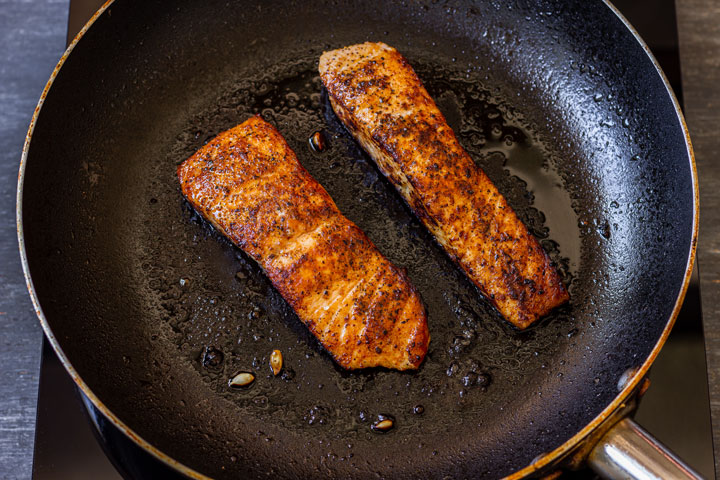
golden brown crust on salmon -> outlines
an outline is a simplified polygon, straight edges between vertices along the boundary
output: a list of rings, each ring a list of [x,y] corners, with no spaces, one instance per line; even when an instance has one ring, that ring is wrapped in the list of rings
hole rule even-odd
[[[349,130],[374,159],[380,169],[394,184],[409,205],[438,241],[505,318],[519,328],[524,328],[569,298],[567,291],[546,253],[518,218],[496,187],[459,144],[454,133],[405,58],[393,48],[381,43],[364,43],[324,53],[320,58],[319,71],[334,110]]]
[[[342,215],[326,191],[301,165],[284,139],[273,126],[256,116],[233,128],[220,134],[177,168],[182,192],[194,207],[221,232],[259,263],[274,285],[302,320],[341,366],[350,369],[380,366],[402,370],[418,368],[425,356],[429,341],[425,309],[416,291],[403,272],[388,261],[358,227]]]

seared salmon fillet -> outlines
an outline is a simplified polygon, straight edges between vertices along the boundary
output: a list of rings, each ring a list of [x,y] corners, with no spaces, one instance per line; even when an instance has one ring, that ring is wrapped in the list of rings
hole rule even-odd
[[[568,300],[569,296],[558,274],[544,250],[518,218],[496,187],[460,145],[454,133],[405,58],[396,50],[382,43],[365,43],[323,53],[319,62],[320,76],[335,112],[355,138],[374,160],[382,172],[396,187],[409,206],[433,234],[439,243],[507,320],[521,329]]]
[[[218,136],[180,165],[177,172],[183,194],[196,209],[221,232],[253,258],[264,270],[276,288],[339,365],[348,369],[380,366],[401,370],[418,368],[427,353],[429,334],[424,306],[405,273],[385,258],[358,227],[342,215],[329,195],[301,164],[280,133],[262,118],[255,116]]]

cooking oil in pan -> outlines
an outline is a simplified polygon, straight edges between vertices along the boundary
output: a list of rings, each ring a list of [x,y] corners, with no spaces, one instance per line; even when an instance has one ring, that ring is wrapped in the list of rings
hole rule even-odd
[[[344,215],[356,223],[391,261],[405,269],[426,303],[432,340],[426,360],[418,372],[398,372],[379,369],[349,372],[337,367],[252,260],[192,213],[175,187],[159,193],[156,184],[151,191],[158,204],[185,205],[185,209],[171,208],[148,223],[146,262],[157,275],[158,289],[159,302],[166,306],[167,331],[166,336],[212,391],[228,400],[250,418],[294,429],[331,429],[349,438],[378,437],[372,428],[383,414],[393,416],[393,428],[384,435],[406,432],[430,434],[455,428],[458,411],[480,426],[493,415],[491,406],[506,403],[508,394],[544,370],[546,357],[559,349],[558,342],[571,327],[568,310],[561,309],[539,322],[540,326],[521,333],[504,321],[443,251],[337,119],[325,97],[316,70],[314,55],[242,78],[188,120],[188,126],[168,149],[167,163],[158,167],[157,176],[169,185],[176,185],[174,167],[219,133],[238,124],[253,114],[260,114],[278,128],[308,170],[330,194]],[[418,63],[416,69],[471,156],[483,168],[556,263],[566,281],[571,281],[579,260],[576,217],[542,146],[500,100],[493,97],[476,81],[429,64]],[[228,379],[239,371],[251,373],[256,378],[249,389],[229,390]],[[171,232],[178,247],[169,251],[156,247],[155,236]],[[275,349],[283,354],[283,373],[275,376],[267,364]],[[319,132],[324,141],[323,148],[312,148],[309,139]]]

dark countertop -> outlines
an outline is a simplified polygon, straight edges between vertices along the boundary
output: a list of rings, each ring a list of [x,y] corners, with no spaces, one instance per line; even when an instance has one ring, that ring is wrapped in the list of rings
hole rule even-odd
[[[32,2],[16,0],[0,1],[0,366],[0,475],[1,479],[30,478],[31,471],[42,333],[27,292],[19,258],[15,222],[15,200],[19,161],[25,136],[33,111],[48,78],[64,49],[67,24],[68,0],[36,0]]]
[[[26,290],[19,259],[15,228],[15,193],[19,159],[26,131],[35,105],[45,83],[64,48],[67,24],[68,0],[0,0],[0,128],[0,293],[0,396],[0,479],[30,478],[31,473],[38,377],[42,335]],[[711,402],[713,416],[716,465],[720,466],[720,305],[720,168],[716,164],[720,156],[720,136],[716,133],[720,125],[720,4],[715,0],[676,0],[686,118],[695,150],[701,193],[701,225],[698,251]]]
[[[700,189],[700,227],[697,257],[700,272],[703,318],[705,336],[713,430],[716,471],[720,465],[720,136],[718,132],[720,125],[720,3],[715,0],[676,0],[677,9],[685,115],[695,153]]]

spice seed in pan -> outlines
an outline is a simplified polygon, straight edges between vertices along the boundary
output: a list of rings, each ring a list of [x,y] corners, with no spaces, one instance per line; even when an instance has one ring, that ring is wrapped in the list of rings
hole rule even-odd
[[[239,372],[232,377],[229,381],[228,385],[232,388],[238,389],[247,387],[255,381],[255,377],[252,373],[246,372]]]
[[[394,424],[393,424],[392,420],[386,419],[387,420],[382,420],[375,423],[372,427],[373,430],[377,431],[384,432],[388,431],[393,428]]]
[[[309,142],[312,149],[317,152],[322,152],[325,148],[325,140],[324,136],[321,131],[317,131],[310,137]]]
[[[371,426],[372,430],[377,432],[384,433],[390,430],[394,427],[394,419],[387,415],[379,415],[378,420]]]
[[[270,359],[270,365],[275,376],[279,374],[282,369],[283,364],[283,360],[282,353],[277,349],[272,352]]]

